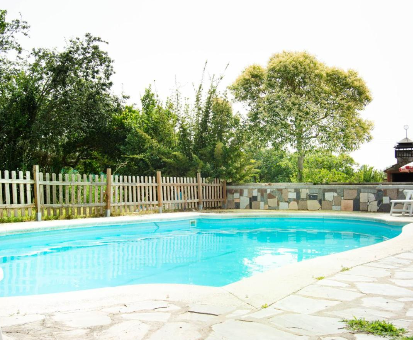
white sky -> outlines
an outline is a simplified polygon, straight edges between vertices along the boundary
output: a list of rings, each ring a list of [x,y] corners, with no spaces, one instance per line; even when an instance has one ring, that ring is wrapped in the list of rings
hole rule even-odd
[[[115,61],[115,91],[131,95],[131,102],[138,102],[146,86],[152,83],[163,101],[174,90],[176,78],[186,95],[192,95],[192,84],[199,82],[204,64],[207,59],[209,74],[221,74],[229,62],[222,85],[226,86],[232,83],[246,66],[255,63],[265,65],[272,54],[285,50],[296,51],[306,50],[328,65],[358,71],[372,92],[373,101],[361,115],[374,122],[373,140],[352,154],[357,162],[382,169],[395,163],[393,146],[405,136],[404,125],[410,125],[409,136],[413,140],[413,0],[407,0],[265,0],[211,0],[207,1],[187,0],[65,0],[0,0],[0,8],[8,10],[8,20],[18,17],[19,13],[31,25],[30,39],[20,40],[26,48],[36,47],[63,48],[66,39],[84,35],[87,31],[109,42],[108,53]]]

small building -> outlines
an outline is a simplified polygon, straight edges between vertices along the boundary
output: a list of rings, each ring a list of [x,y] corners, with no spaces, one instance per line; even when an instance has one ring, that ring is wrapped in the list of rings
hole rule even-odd
[[[400,167],[405,165],[408,163],[413,162],[413,141],[406,137],[398,142],[395,147],[395,156],[398,162],[384,171],[387,175],[387,182],[413,182],[413,173],[400,172],[399,169]]]

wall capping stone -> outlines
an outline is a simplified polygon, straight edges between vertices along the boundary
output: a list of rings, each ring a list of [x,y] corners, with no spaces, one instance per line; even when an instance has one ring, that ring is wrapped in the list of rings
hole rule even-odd
[[[352,184],[321,184],[299,183],[249,183],[247,184],[237,184],[227,185],[227,189],[249,189],[253,188],[262,189],[279,189],[283,188],[306,189],[312,189],[316,188],[325,189],[335,189],[339,188],[346,189],[357,189],[361,188],[382,189],[380,188],[387,189],[413,189],[413,183],[399,184],[372,184],[368,183]]]

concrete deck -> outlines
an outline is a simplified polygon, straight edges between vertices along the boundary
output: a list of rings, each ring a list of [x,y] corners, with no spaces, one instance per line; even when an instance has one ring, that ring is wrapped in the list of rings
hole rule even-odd
[[[355,218],[371,217],[392,221],[412,223],[404,227],[401,235],[391,240],[372,246],[301,262],[251,277],[221,288],[183,285],[139,285],[75,292],[24,297],[0,298],[0,323],[5,339],[183,339],[187,340],[198,339],[218,340],[227,339],[288,339],[384,339],[362,334],[353,334],[345,329],[342,318],[364,317],[368,320],[388,320],[413,334],[413,217],[391,217],[386,214],[344,214]],[[17,231],[39,227],[39,223],[7,226],[8,231]],[[197,216],[197,212],[189,214],[173,214],[174,218]],[[56,222],[43,222],[42,228],[56,227]],[[127,221],[131,218],[114,218],[110,222]],[[343,217],[342,213],[324,215]],[[152,215],[143,219],[160,217]],[[87,220],[91,225],[96,221]],[[325,277],[319,281],[316,277]],[[276,215],[287,215],[282,212]]]

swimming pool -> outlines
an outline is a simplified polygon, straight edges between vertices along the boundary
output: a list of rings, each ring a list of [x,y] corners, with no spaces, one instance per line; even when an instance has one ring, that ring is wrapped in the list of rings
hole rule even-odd
[[[4,271],[4,280],[0,282],[0,296],[15,296],[61,292],[144,283],[180,283],[213,286],[223,286],[274,268],[316,257],[371,245],[395,237],[401,233],[402,225],[362,219],[315,217],[265,217],[233,218],[200,217],[191,219],[149,221],[114,225],[104,225],[33,232],[0,236],[0,265]]]

